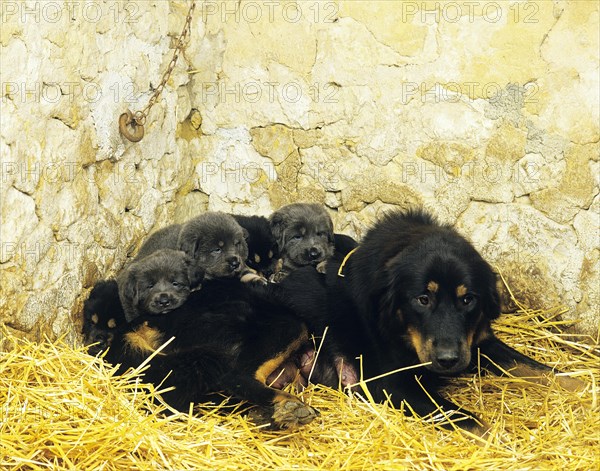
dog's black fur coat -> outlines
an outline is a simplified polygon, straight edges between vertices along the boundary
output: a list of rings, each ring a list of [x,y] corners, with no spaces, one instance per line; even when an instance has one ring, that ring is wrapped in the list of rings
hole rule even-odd
[[[167,347],[152,359],[144,375],[146,381],[166,387],[175,386],[174,390],[163,394],[164,399],[173,407],[187,412],[190,402],[222,401],[222,395],[249,402],[272,416],[276,424],[284,427],[307,423],[317,415],[316,411],[288,393],[269,387],[265,384],[282,364],[302,348],[308,340],[306,325],[271,292],[272,287],[244,284],[236,280],[216,280],[205,283],[200,291],[193,291],[184,305],[166,315],[140,317],[119,329],[105,358],[113,364],[120,364],[120,372],[139,365],[155,349],[171,338],[176,337]]]
[[[328,332],[311,380],[333,386],[350,386],[358,381],[360,369],[358,357],[362,357],[362,368],[366,379],[409,366],[430,362],[428,366],[396,373],[367,384],[376,401],[385,401],[389,395],[394,406],[401,407],[404,400],[421,417],[436,412],[436,406],[423,390],[421,384],[444,411],[458,410],[458,406],[439,395],[439,389],[444,383],[444,377],[468,370],[477,364],[477,349],[481,351],[482,366],[498,373],[495,364],[506,369],[522,366],[528,372],[548,373],[549,368],[519,353],[496,338],[489,323],[500,315],[500,309],[495,274],[470,243],[449,226],[439,224],[427,213],[420,211],[393,212],[385,216],[366,234],[359,247],[347,260],[342,269],[339,261],[329,259],[325,276],[309,268],[301,268],[289,274],[280,284],[291,307],[307,322],[310,331],[319,336],[328,326]],[[462,427],[476,431],[481,429],[474,414],[463,410],[467,418],[458,424]]]

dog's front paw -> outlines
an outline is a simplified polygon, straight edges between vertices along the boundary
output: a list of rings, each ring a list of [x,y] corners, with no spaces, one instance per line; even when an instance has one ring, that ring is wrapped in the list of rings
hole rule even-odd
[[[327,261],[325,260],[316,265],[316,269],[318,273],[324,274],[326,273]]]
[[[276,425],[281,428],[293,428],[310,423],[313,420],[321,414],[317,410],[297,399],[293,398],[294,399],[286,399],[276,402],[274,406],[274,411],[272,418],[275,424]]]
[[[267,279],[260,275],[256,273],[249,271],[245,273],[240,277],[240,281],[243,283],[256,283],[265,285],[268,283]]]
[[[269,281],[273,282],[274,283],[280,283],[288,274],[288,272],[283,270],[273,274],[270,278]]]

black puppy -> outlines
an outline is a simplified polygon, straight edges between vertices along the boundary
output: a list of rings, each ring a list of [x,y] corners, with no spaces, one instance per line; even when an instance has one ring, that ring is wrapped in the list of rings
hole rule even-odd
[[[183,251],[197,262],[198,268],[204,271],[206,279],[237,277],[244,282],[256,281],[261,282],[267,281],[246,266],[245,261],[248,257],[248,246],[245,240],[248,234],[231,215],[221,212],[214,212],[210,211],[193,218],[184,223],[168,226],[150,235],[138,252],[136,259],[142,258],[162,248],[169,248]]]
[[[193,287],[198,285],[204,276],[204,272],[195,264],[193,260],[182,251],[169,249],[160,249],[143,258],[135,260],[122,271],[117,277],[118,291],[125,317],[128,322],[143,314],[164,314],[177,308],[185,302]]]
[[[247,231],[247,235],[246,240],[248,248],[248,255],[246,261],[246,265],[260,274],[267,278],[273,274],[279,255],[278,247],[272,232],[267,218],[260,216],[233,215],[238,224]]]
[[[298,268],[309,265],[322,270],[324,266],[323,264],[335,251],[333,224],[331,218],[325,209],[320,205],[312,203],[294,203],[281,207],[271,215],[269,219],[272,233],[277,243],[282,263],[280,270],[273,276],[273,281],[279,282],[289,273]]]
[[[268,291],[270,287],[239,283],[233,280],[217,280],[203,284],[202,290],[193,292],[186,303],[166,316],[149,316],[139,317],[129,324],[121,327],[105,359],[114,364],[120,364],[120,371],[137,366],[166,341],[173,337],[173,341],[150,361],[150,366],[144,373],[144,380],[165,387],[175,386],[174,390],[164,393],[163,397],[173,408],[188,412],[190,403],[224,400],[219,394],[256,405],[271,418],[274,425],[287,428],[308,423],[318,415],[317,411],[293,395],[269,386],[270,382],[279,382],[279,371],[308,340],[306,326]]]
[[[536,376],[544,382],[544,375],[552,374],[551,369],[521,354],[496,338],[489,323],[500,315],[495,273],[470,243],[449,226],[439,224],[429,215],[421,211],[393,212],[383,217],[366,235],[358,248],[341,262],[329,260],[325,277],[309,269],[294,270],[280,285],[295,310],[306,320],[310,330],[319,335],[329,326],[327,337],[312,379],[332,386],[357,387],[361,365],[366,379],[415,365],[424,364],[418,368],[395,373],[369,383],[369,390],[377,401],[385,401],[389,394],[393,404],[399,408],[404,401],[420,416],[433,415],[437,410],[436,404],[449,416],[460,408],[439,394],[438,390],[444,383],[443,376],[458,374],[476,366],[478,349],[482,366],[499,374],[498,366],[520,376]],[[485,429],[472,413],[462,410],[463,419],[457,425],[481,434]],[[570,389],[580,387],[581,381],[557,376],[559,383]]]
[[[84,338],[84,344],[89,345],[88,352],[92,355],[96,355],[107,348],[110,344],[114,335],[116,328],[126,322],[124,312],[119,297],[117,280],[111,279],[97,282],[92,289],[88,298],[84,303],[83,314],[83,326],[82,331]]]

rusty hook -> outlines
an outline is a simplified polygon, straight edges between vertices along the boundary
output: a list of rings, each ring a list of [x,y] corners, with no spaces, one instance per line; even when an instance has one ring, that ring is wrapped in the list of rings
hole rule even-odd
[[[139,142],[143,138],[144,134],[144,126],[137,121],[130,110],[126,110],[128,111],[120,115],[119,120],[119,130],[121,134],[131,142]],[[131,128],[134,131],[130,131]]]

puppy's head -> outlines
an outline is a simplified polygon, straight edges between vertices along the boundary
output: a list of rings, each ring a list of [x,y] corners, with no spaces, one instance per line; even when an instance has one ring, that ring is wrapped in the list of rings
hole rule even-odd
[[[267,218],[260,216],[254,216],[232,215],[236,220],[248,234],[246,240],[248,248],[248,255],[246,261],[246,265],[267,278],[274,272],[276,262],[279,258],[279,252],[277,244],[273,235]]]
[[[425,224],[418,228],[399,224],[396,233],[405,240],[404,245],[396,247],[397,251],[382,263],[377,281],[381,289],[376,299],[381,333],[392,343],[401,342],[416,353],[420,361],[431,363],[427,368],[437,373],[452,374],[465,369],[470,364],[472,348],[490,335],[490,320],[496,318],[500,312],[495,274],[470,243],[451,228],[434,224]]]
[[[246,241],[247,231],[242,228],[231,215],[220,212],[207,212],[189,221],[183,225],[179,238],[178,244],[180,249],[197,261],[198,265],[204,270],[206,279],[238,277],[246,268],[245,261],[248,256],[248,247]]]
[[[296,268],[308,265],[316,265],[333,255],[334,249],[334,237],[332,220],[324,208],[318,204],[300,203],[295,203],[283,207],[273,213],[270,218],[271,230],[277,243],[284,267]]]
[[[124,286],[121,292],[124,302],[129,303],[138,316],[142,314],[163,314],[178,308],[186,301],[192,287],[198,284],[198,279],[201,275],[195,262],[182,251],[167,249],[161,249],[140,260],[133,262],[126,270],[124,274]]]

